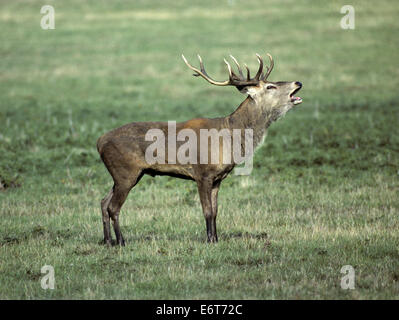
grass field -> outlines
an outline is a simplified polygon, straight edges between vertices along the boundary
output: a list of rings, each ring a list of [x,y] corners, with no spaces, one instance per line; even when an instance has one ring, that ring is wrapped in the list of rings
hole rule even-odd
[[[0,3],[0,241],[0,299],[399,299],[399,66],[399,6],[397,1],[350,1],[355,8],[356,30],[342,30],[340,26],[342,1],[179,1],[46,1],[55,7],[55,30],[41,30],[40,25],[42,1],[12,1]],[[270,80],[302,81],[302,105],[271,126],[265,143],[255,156],[253,173],[249,176],[231,176],[224,181],[220,190],[218,222],[219,244],[206,244],[205,223],[194,182],[163,177],[145,177],[130,194],[121,212],[121,226],[128,245],[124,248],[103,246],[100,201],[112,185],[112,180],[99,158],[96,148],[97,138],[108,130],[133,121],[184,120],[197,117],[215,117],[230,114],[245,97],[233,88],[218,88],[192,76],[180,57],[181,53],[194,62],[196,52],[201,54],[209,71],[217,80],[227,77],[223,59],[231,53],[254,69],[258,65],[254,54],[270,52],[274,56],[276,65]],[[55,290],[43,290],[40,285],[42,265],[53,265],[55,272]],[[340,285],[344,264],[355,268],[355,290],[343,290]]]

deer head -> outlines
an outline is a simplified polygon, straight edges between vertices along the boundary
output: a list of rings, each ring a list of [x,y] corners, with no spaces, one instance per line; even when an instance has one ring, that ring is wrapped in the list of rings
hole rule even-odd
[[[264,65],[262,57],[256,53],[259,64],[259,68],[255,76],[251,78],[249,68],[244,63],[246,70],[246,76],[244,76],[240,65],[236,59],[231,55],[230,56],[237,67],[238,71],[238,76],[233,70],[229,62],[224,59],[228,69],[229,75],[229,79],[225,81],[216,81],[209,76],[205,70],[203,62],[199,54],[200,70],[189,64],[183,54],[182,57],[188,67],[195,72],[193,75],[202,77],[210,83],[219,86],[235,86],[241,93],[249,95],[259,107],[266,110],[275,120],[282,116],[294,106],[301,103],[302,99],[293,95],[303,86],[300,82],[272,82],[267,80],[274,66],[274,61],[271,55],[267,54],[270,61],[270,65],[266,67],[266,73],[263,69]]]

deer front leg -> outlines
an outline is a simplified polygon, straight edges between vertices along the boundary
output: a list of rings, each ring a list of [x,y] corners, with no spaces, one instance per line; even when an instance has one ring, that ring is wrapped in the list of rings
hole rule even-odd
[[[218,203],[217,201],[218,197],[218,193],[220,185],[220,181],[218,181],[213,184],[211,194],[212,215],[212,221],[211,225],[212,229],[212,234],[213,232],[215,242],[218,242],[218,240],[216,228],[216,221],[218,209]]]
[[[206,220],[207,236],[207,240],[212,243],[217,241],[215,220],[212,213],[212,188],[213,182],[208,179],[204,179],[198,182],[197,181],[198,186],[199,194],[202,207],[204,216]]]

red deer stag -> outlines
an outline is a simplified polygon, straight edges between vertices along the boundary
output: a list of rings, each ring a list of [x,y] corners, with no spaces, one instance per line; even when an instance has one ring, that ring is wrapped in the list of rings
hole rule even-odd
[[[149,146],[155,141],[154,137],[147,138],[148,132],[154,129],[168,137],[170,129],[168,122],[133,122],[111,131],[98,138],[97,148],[101,158],[113,179],[114,185],[107,195],[102,199],[101,204],[104,233],[104,243],[111,245],[110,219],[112,219],[117,244],[124,246],[125,242],[120,230],[119,219],[119,212],[130,191],[139,181],[144,174],[154,175],[165,175],[193,180],[197,183],[201,204],[206,221],[207,235],[208,242],[217,242],[216,222],[218,193],[221,182],[235,168],[236,162],[225,163],[222,158],[226,157],[225,149],[218,161],[210,163],[199,162],[200,154],[195,154],[194,159],[199,161],[181,161],[168,155],[172,153],[168,148],[169,144],[176,149],[183,144],[185,140],[166,141],[165,149],[155,152],[161,154],[167,149],[168,154],[165,161],[148,161],[147,155]],[[252,130],[251,141],[245,140],[245,144],[251,143],[253,148],[260,146],[271,123],[281,117],[294,106],[302,102],[302,99],[293,95],[303,86],[300,82],[271,82],[267,80],[274,66],[273,58],[268,54],[270,64],[263,73],[263,59],[257,54],[259,68],[255,76],[251,78],[249,69],[245,64],[246,76],[235,58],[231,56],[238,69],[238,75],[233,71],[229,63],[224,60],[228,67],[229,77],[227,81],[216,81],[209,76],[205,70],[202,60],[198,54],[200,69],[190,65],[182,54],[182,57],[186,65],[195,72],[193,76],[200,76],[212,84],[218,86],[234,86],[242,93],[248,95],[234,112],[225,117],[211,119],[205,118],[199,118],[175,124],[175,134],[183,133],[184,129],[189,129],[199,137],[202,130],[226,131],[232,133],[236,130]],[[199,147],[199,142],[195,140],[194,147]],[[245,146],[240,143],[240,153]],[[215,151],[209,149],[206,153]],[[216,147],[220,150],[220,144]]]

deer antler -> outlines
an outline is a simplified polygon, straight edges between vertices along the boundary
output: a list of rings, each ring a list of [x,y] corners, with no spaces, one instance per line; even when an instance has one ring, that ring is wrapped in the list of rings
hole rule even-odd
[[[268,66],[266,74],[263,74],[263,61],[260,55],[256,54],[259,62],[259,68],[254,78],[250,79],[250,73],[249,68],[245,65],[247,72],[246,79],[244,76],[240,66],[237,60],[231,55],[230,56],[236,65],[239,73],[239,76],[235,74],[230,65],[224,58],[224,61],[227,66],[229,73],[229,79],[225,81],[217,81],[213,79],[209,76],[205,70],[201,57],[198,54],[198,58],[200,63],[200,69],[196,68],[190,64],[189,64],[187,60],[182,53],[182,57],[185,63],[189,68],[195,72],[193,75],[202,77],[210,83],[219,86],[227,86],[229,85],[238,87],[249,86],[253,86],[257,85],[261,81],[266,80],[273,68],[274,64],[273,59],[270,54],[267,54],[271,63],[269,68]]]
[[[267,68],[267,70],[266,74],[262,77],[261,76],[261,80],[266,80],[270,74],[274,67],[274,61],[272,57],[269,53],[266,54],[268,55],[270,62],[270,68],[269,66],[265,67]]]

